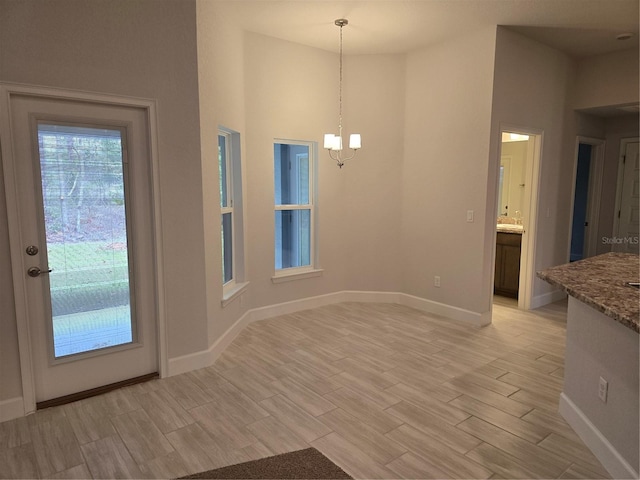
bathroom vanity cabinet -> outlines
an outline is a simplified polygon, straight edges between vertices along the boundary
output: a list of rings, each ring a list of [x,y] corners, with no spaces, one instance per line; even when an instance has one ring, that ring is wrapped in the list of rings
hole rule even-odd
[[[518,298],[520,267],[521,245],[522,235],[519,233],[511,233],[497,232],[495,270],[494,289],[494,293],[500,295],[514,298]]]

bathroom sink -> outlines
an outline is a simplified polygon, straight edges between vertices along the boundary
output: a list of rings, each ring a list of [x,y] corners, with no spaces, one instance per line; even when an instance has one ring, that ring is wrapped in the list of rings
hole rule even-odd
[[[497,224],[497,232],[512,233],[523,233],[523,225],[511,224]]]

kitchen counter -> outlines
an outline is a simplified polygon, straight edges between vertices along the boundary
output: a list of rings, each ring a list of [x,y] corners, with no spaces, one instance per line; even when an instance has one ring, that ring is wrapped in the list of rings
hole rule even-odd
[[[640,259],[637,254],[609,253],[572,263],[551,268],[538,273],[538,277],[563,289],[568,295],[566,341],[563,391],[560,397],[559,412],[598,459],[613,478],[637,478],[640,470],[640,411],[639,392],[640,350],[639,333],[640,291],[626,282],[639,282]]]
[[[609,253],[567,264],[553,267],[537,273],[538,277],[553,285],[560,287],[568,294],[640,334],[640,290],[634,287],[627,286],[627,282],[638,282],[640,275],[640,260],[638,254],[616,253]]]

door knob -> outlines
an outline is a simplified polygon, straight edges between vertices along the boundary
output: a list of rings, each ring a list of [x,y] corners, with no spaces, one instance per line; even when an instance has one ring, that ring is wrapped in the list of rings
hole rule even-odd
[[[42,274],[47,274],[51,272],[52,270],[50,269],[46,270],[42,270],[38,267],[30,267],[27,271],[28,275],[31,277],[37,277]]]

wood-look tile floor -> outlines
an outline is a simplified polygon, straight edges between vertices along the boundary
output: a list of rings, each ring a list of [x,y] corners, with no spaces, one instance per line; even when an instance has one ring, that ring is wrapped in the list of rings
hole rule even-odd
[[[169,478],[314,446],[355,478],[609,478],[604,469],[557,412],[563,379],[566,303],[559,303],[531,312],[518,311],[512,302],[495,300],[493,325],[477,329],[395,304],[338,304],[256,322],[245,329],[212,367],[165,379],[152,381],[0,424],[0,478]]]

